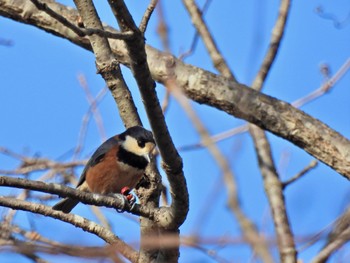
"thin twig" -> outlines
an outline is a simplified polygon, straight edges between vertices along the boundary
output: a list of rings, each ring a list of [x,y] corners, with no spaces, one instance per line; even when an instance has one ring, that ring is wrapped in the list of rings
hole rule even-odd
[[[78,77],[79,82],[85,93],[87,99],[90,106],[91,111],[95,120],[97,128],[100,134],[102,141],[104,141],[108,138],[106,138],[106,133],[104,127],[103,120],[99,110],[97,106],[98,99],[100,94],[98,94],[96,98],[93,98],[85,77],[83,74],[79,74]],[[104,87],[104,88],[99,92],[104,94],[100,96],[103,97],[107,91],[107,87]]]
[[[141,32],[142,33],[144,34],[147,28],[148,23],[153,12],[158,2],[158,0],[151,0],[142,18],[139,28]]]
[[[350,67],[350,58],[348,58],[335,74],[327,81],[316,90],[315,90],[307,95],[293,102],[292,105],[297,108],[298,108],[310,102],[311,101],[313,101],[319,97],[330,91],[341,78],[349,71]]]
[[[93,112],[92,105],[97,105],[102,99],[105,95],[107,91],[107,89],[106,87],[101,90],[100,91],[94,100],[93,103],[91,103],[89,108],[87,112],[84,115],[82,119],[82,122],[81,127],[79,133],[77,145],[75,147],[72,159],[75,160],[78,156],[82,150],[86,135],[87,127],[89,121]]]
[[[159,1],[157,6],[158,20],[157,32],[161,39],[163,48],[166,52],[170,52],[169,30],[169,28],[166,22],[164,12],[162,5],[162,1]]]
[[[70,29],[79,36],[82,37],[86,36],[97,35],[114,39],[129,39],[133,37],[133,33],[131,32],[122,32],[124,33],[116,32],[111,32],[95,28],[82,28],[78,27],[70,22],[70,21],[58,13],[57,13],[53,10],[45,3],[43,3],[38,0],[30,0],[38,9],[43,11],[56,20]]]
[[[263,86],[264,82],[277,55],[284,33],[290,7],[290,0],[282,0],[280,5],[278,18],[272,31],[271,37],[268,50],[265,56],[258,73],[255,78],[253,82],[252,87],[256,90],[261,90]]]
[[[235,77],[218,48],[213,37],[212,36],[202,16],[202,14],[194,0],[182,0],[187,10],[191,17],[192,22],[196,28],[202,39],[208,51],[213,63],[215,68],[225,77],[233,81],[237,81]]]
[[[350,227],[349,227],[345,229],[340,233],[339,234],[336,239],[332,240],[332,242],[327,243],[327,245],[315,256],[311,262],[314,263],[323,263],[327,261],[331,254],[338,250],[338,249],[350,240]]]
[[[318,164],[319,163],[315,160],[312,160],[308,166],[307,166],[301,171],[286,181],[282,183],[282,187],[284,188],[286,187],[300,178],[312,169],[315,168]]]
[[[33,157],[34,162],[30,163],[26,163],[18,168],[14,170],[0,170],[0,173],[4,175],[21,175],[30,173],[35,171],[42,171],[51,169],[58,170],[64,170],[74,168],[78,166],[82,166],[86,164],[86,161],[82,160],[63,163],[43,158],[34,159]]]
[[[199,34],[197,30],[196,30],[191,43],[190,47],[187,51],[182,53],[179,57],[180,60],[184,60],[185,59],[189,56],[194,52],[198,42],[199,38]],[[203,16],[207,10],[209,6],[210,5],[212,0],[206,0],[206,1],[201,11],[202,15]]]
[[[213,141],[214,142],[218,142],[246,132],[248,131],[248,124],[245,124],[234,128],[215,135],[211,136],[211,138]],[[201,140],[201,142],[194,144],[181,146],[177,149],[180,151],[188,151],[197,149],[205,147],[204,143]]]

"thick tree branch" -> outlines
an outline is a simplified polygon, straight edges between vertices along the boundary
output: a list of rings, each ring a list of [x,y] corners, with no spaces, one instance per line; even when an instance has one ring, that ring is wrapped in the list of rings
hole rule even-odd
[[[131,61],[131,69],[138,85],[145,107],[163,162],[163,166],[168,177],[171,189],[172,203],[169,212],[168,224],[164,227],[170,229],[177,229],[184,221],[187,215],[189,205],[188,202],[188,195],[186,183],[182,168],[182,160],[177,151],[173,143],[167,127],[161,107],[156,93],[154,80],[152,78],[147,62],[147,58],[144,39],[126,7],[124,1],[120,0],[109,0],[110,5],[122,31],[133,31],[135,35],[135,39],[125,41]]]
[[[93,193],[80,191],[60,184],[49,183],[49,184],[40,181],[36,181],[19,178],[14,178],[10,177],[0,176],[0,186],[5,186],[18,188],[38,191],[46,193],[55,194],[59,195],[61,197],[70,197],[76,199],[85,204],[108,207],[128,212],[151,219],[159,226],[166,225],[167,216],[167,211],[161,208],[150,209],[146,206],[136,204],[132,207],[129,206],[128,202],[125,202],[124,196],[120,194],[117,194],[112,197]]]
[[[119,113],[126,127],[140,125],[141,121],[137,113],[137,110],[132,98],[131,94],[123,78],[118,62],[117,62],[111,49],[107,38],[99,35],[92,35],[88,37],[92,48],[96,58],[96,66],[98,71],[102,76],[113,95],[116,101],[119,111]],[[92,2],[93,1],[82,1],[77,0],[75,3],[83,20],[85,26],[93,29],[104,30],[104,29]]]
[[[19,178],[14,178],[10,177],[0,176],[0,186],[5,186],[18,188],[38,191],[46,193],[55,194],[59,195],[61,197],[71,197],[77,199],[83,203],[92,205],[103,206],[122,210],[126,210],[130,211],[130,207],[121,194],[117,194],[112,197],[80,191],[60,184],[48,183],[50,184],[45,183],[41,181],[36,181]]]
[[[167,218],[167,224],[162,227],[172,231],[178,232],[178,227],[185,221],[189,208],[189,201],[186,183],[182,168],[183,167],[182,160],[177,151],[173,143],[167,127],[161,106],[155,90],[155,83],[151,75],[147,62],[147,57],[145,47],[145,42],[143,34],[136,25],[123,0],[110,0],[108,1],[122,31],[131,31],[136,35],[134,39],[124,41],[131,60],[131,69],[139,88],[150,124],[163,162],[163,166],[170,184],[170,190],[172,201],[169,208],[163,208],[164,214]],[[179,254],[178,249],[165,251],[163,253],[156,255],[155,251],[150,251],[142,249],[140,255],[140,261],[144,261],[143,257],[148,258],[163,256],[163,260],[172,261],[177,260]],[[143,239],[155,231],[154,227],[146,221],[142,222],[141,231]],[[157,206],[158,200],[158,195],[156,200],[152,200]]]
[[[176,74],[178,83],[190,99],[215,107],[236,117],[244,119],[287,140],[303,149],[316,158],[328,165],[348,179],[350,179],[350,141],[326,125],[287,103],[253,90],[242,84],[233,82],[204,70],[184,63],[169,55],[161,52],[151,47],[146,46],[147,55],[149,68],[154,79],[162,83]],[[87,37],[80,37],[70,31],[67,27],[56,24],[54,19],[45,15],[42,11],[29,9],[24,0],[8,1],[0,0],[0,15],[25,23],[30,24],[69,40],[82,47],[91,50]],[[120,40],[110,40],[112,48],[119,61],[128,66],[130,62],[125,47]],[[77,12],[60,4],[53,3],[49,6],[54,10],[58,10],[73,22],[78,16]]]

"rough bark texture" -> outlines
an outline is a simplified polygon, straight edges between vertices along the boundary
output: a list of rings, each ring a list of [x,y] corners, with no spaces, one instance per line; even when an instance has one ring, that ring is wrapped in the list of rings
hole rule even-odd
[[[350,141],[323,123],[300,110],[287,103],[253,90],[242,84],[234,82],[199,68],[184,63],[172,56],[161,52],[149,46],[146,46],[147,60],[153,79],[161,83],[165,82],[175,74],[177,81],[189,98],[200,103],[209,105],[252,123],[285,139],[303,149],[313,156],[331,167],[346,178],[350,180]],[[86,49],[92,50],[87,37],[80,37],[43,12],[36,9],[34,5],[24,0],[14,0],[10,1],[0,0],[0,15],[25,23],[30,24],[61,37],[65,38]],[[109,44],[120,62],[129,67],[130,63],[125,46],[122,41],[111,39]],[[60,13],[73,23],[79,19],[77,11],[60,4],[42,1],[48,3],[50,7]],[[109,32],[114,30],[108,27]]]

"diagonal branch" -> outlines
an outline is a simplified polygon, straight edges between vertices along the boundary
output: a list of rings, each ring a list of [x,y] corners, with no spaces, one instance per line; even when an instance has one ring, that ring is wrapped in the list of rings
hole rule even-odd
[[[168,54],[159,51],[149,46],[146,46],[148,65],[153,78],[157,81],[163,83],[176,74],[178,83],[190,99],[216,108],[236,117],[255,124],[261,128],[289,141],[331,167],[346,178],[350,180],[350,141],[323,123],[300,110],[296,109],[290,104],[253,90],[242,84],[230,81],[223,77],[185,63]],[[17,0],[14,6],[11,1],[0,0],[0,15],[25,23],[30,24],[64,38],[86,49],[91,50],[91,46],[87,37],[79,37],[71,32],[67,27],[58,24],[50,17],[44,16],[42,11],[28,9],[24,0]],[[130,67],[130,60],[124,44],[120,41],[111,39],[110,42],[114,53],[122,64]],[[73,21],[77,19],[78,15],[77,11],[53,2],[50,7],[63,13]],[[30,14],[30,18],[25,14]]]
[[[118,32],[109,32],[102,29],[91,28],[87,29],[85,28],[81,28],[72,23],[67,19],[63,16],[62,16],[49,7],[47,3],[41,2],[38,0],[30,0],[38,9],[43,11],[47,13],[47,14],[61,23],[66,26],[79,36],[81,37],[86,36],[90,36],[94,34],[104,37],[119,39],[125,39],[133,37],[131,32],[126,32],[122,33]]]
[[[141,32],[142,33],[144,34],[146,30],[148,23],[153,12],[158,2],[158,0],[151,0],[151,1],[145,12],[143,17],[142,18],[139,28]]]
[[[125,41],[131,61],[131,69],[138,85],[145,107],[163,162],[163,166],[167,174],[171,189],[172,201],[169,212],[169,222],[165,227],[169,229],[176,229],[183,223],[187,215],[188,209],[188,195],[186,183],[182,168],[182,160],[177,151],[173,143],[165,122],[164,116],[155,90],[155,83],[151,75],[147,62],[144,38],[135,24],[123,0],[109,0],[110,5],[122,31],[133,31],[135,35],[134,39]]]
[[[202,39],[208,51],[214,65],[217,70],[225,77],[233,81],[237,81],[224,58],[221,54],[202,16],[202,13],[196,4],[194,0],[182,0],[185,6],[191,17],[192,22],[196,28]]]
[[[123,0],[108,0],[110,6],[122,32],[128,31],[132,31],[135,35],[134,39],[124,41],[131,61],[130,67],[138,86],[155,139],[163,162],[162,165],[166,173],[170,186],[170,191],[172,199],[170,207],[165,207],[161,208],[166,219],[163,228],[174,232],[178,235],[178,227],[185,221],[189,208],[189,199],[185,176],[184,177],[182,160],[177,151],[173,143],[167,127],[161,106],[155,90],[155,83],[151,75],[147,61],[147,57],[145,47],[145,40],[143,35],[136,25]],[[163,250],[160,254],[159,252],[145,249],[142,245],[145,238],[156,231],[152,223],[146,220],[141,222],[141,246],[140,261],[161,256],[163,261],[176,261],[179,256],[179,252],[178,248],[171,250]],[[155,198],[148,200],[158,206],[158,193]],[[156,187],[155,192],[159,192]]]
[[[5,197],[0,196],[0,206],[2,206],[18,210],[27,211],[47,216],[64,221],[84,230],[85,231],[94,234],[108,243],[115,245],[115,247],[124,257],[128,258],[131,262],[136,262],[138,257],[138,253],[131,247],[127,244],[121,240],[110,231],[94,222],[80,216],[72,214],[65,214],[59,211],[52,210],[51,207],[46,206],[41,204],[34,204],[30,202],[11,198]]]
[[[174,96],[185,111],[200,135],[204,146],[208,148],[208,150],[222,172],[228,196],[227,200],[229,208],[231,209],[239,224],[244,237],[251,246],[256,254],[266,263],[274,261],[269,251],[266,241],[259,233],[255,225],[245,214],[242,209],[240,204],[236,180],[236,177],[232,171],[227,160],[209,134],[209,133],[204,125],[200,120],[187,99],[173,81],[167,83],[167,88],[171,90]]]
[[[101,74],[117,103],[120,115],[125,125],[128,127],[141,124],[141,121],[139,117],[130,92],[124,80],[119,66],[114,57],[107,38],[96,35],[91,35],[89,38],[90,43],[96,58],[96,66],[99,73]],[[99,18],[92,1],[86,0],[76,0],[75,3],[86,26],[93,29],[104,30],[102,23]]]

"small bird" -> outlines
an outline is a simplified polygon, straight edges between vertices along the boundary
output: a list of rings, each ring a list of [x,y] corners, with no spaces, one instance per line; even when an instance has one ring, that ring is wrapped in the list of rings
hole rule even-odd
[[[120,193],[128,192],[135,187],[142,177],[146,167],[150,161],[151,154],[155,146],[155,142],[151,132],[139,126],[128,128],[125,132],[110,138],[106,141],[97,149],[89,160],[84,169],[77,185],[77,189],[83,191],[88,191],[105,195]],[[67,197],[51,207],[55,210],[59,210],[65,213],[69,213],[80,201]]]

